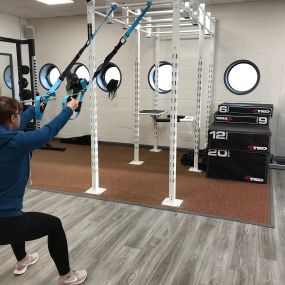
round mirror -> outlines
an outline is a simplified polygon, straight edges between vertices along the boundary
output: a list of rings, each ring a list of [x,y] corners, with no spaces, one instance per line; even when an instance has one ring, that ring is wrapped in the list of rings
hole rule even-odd
[[[56,82],[60,75],[60,72],[58,68],[56,67],[55,67],[51,69],[49,75],[49,80],[51,84],[52,85]]]
[[[257,66],[252,62],[248,60],[238,60],[229,65],[225,72],[224,77],[224,81],[226,86],[229,91],[237,95],[244,95],[249,93],[253,91],[257,86],[260,80],[260,72]]]
[[[39,75],[41,85],[47,90],[49,90],[57,80],[59,77],[60,76],[60,72],[58,68],[54,64],[48,63],[49,64],[45,64],[41,69]]]
[[[105,68],[105,69],[100,72],[96,78],[97,84],[102,91],[107,92],[108,92],[107,86],[109,82],[113,79],[114,80],[118,80],[118,85],[117,87],[118,89],[122,81],[122,75],[120,70],[118,66],[115,64],[111,62],[109,62]]]
[[[6,85],[9,89],[12,89],[12,77],[11,68],[9,64],[5,69],[4,72],[4,81]]]
[[[90,79],[89,71],[88,68],[83,64],[78,62],[74,64],[70,72],[71,73],[76,73],[78,77],[78,78],[82,79],[86,79],[88,82]]]
[[[166,61],[161,61],[159,65],[158,78],[158,82],[159,94],[165,94],[171,91],[172,85],[172,64]],[[148,81],[151,88],[155,91],[155,77],[156,79],[155,65],[153,65],[150,69],[148,75]]]

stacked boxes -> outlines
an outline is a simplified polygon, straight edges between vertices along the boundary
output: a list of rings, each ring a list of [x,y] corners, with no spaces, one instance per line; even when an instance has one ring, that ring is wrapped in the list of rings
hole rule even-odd
[[[252,104],[230,103],[224,103],[219,106],[218,111],[214,116],[214,123],[210,126],[208,134],[207,176],[213,178],[218,178],[245,181],[260,183],[267,183],[267,178],[270,149],[270,144],[271,132],[269,128],[269,121],[273,113],[273,105],[269,104]]]

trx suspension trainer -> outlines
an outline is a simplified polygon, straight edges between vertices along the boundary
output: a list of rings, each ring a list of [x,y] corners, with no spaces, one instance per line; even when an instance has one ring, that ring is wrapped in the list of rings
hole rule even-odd
[[[42,119],[44,111],[48,103],[51,96],[56,97],[55,91],[58,88],[69,73],[73,66],[80,57],[84,51],[90,44],[105,22],[116,8],[117,8],[117,4],[112,4],[109,12],[101,23],[95,31],[89,38],[85,44],[79,51],[60,76],[50,89],[44,94],[42,95],[36,96],[35,101],[35,118],[38,122]]]
[[[152,5],[152,1],[147,1],[147,4],[145,8],[137,18],[135,21],[127,31],[121,38],[119,42],[110,54],[108,54],[103,63],[98,67],[93,76],[90,82],[89,82],[85,79],[79,79],[80,84],[81,86],[81,90],[79,94],[71,95],[73,96],[69,95],[64,96],[62,103],[62,107],[64,108],[71,97],[76,98],[80,95],[78,102],[78,107],[75,111],[76,115],[73,119],[77,118],[79,116],[81,109],[82,103],[85,93],[91,84],[92,81],[107,67],[111,60],[116,54],[120,48],[124,45],[130,36]],[[107,84],[114,85],[110,87],[116,92],[118,82],[113,82],[117,80],[109,80],[111,81]],[[112,99],[114,98],[114,95],[109,94],[109,98]]]

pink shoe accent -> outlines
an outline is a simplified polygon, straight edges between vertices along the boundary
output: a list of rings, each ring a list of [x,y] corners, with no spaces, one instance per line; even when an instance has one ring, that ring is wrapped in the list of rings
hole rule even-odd
[[[87,276],[87,271],[85,270],[81,270],[77,271],[71,270],[69,277],[67,278],[60,277],[58,280],[58,285],[76,285],[81,284],[86,280]]]
[[[36,253],[27,253],[25,260],[20,262],[17,262],[15,266],[14,273],[14,274],[19,275],[24,274],[29,266],[36,263],[37,262],[39,258],[39,254],[35,252]]]

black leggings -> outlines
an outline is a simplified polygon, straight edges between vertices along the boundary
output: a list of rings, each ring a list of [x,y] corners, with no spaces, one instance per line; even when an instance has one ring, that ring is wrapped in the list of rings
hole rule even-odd
[[[27,212],[20,216],[10,217],[0,217],[0,230],[1,228],[0,241],[0,245],[10,244],[18,261],[22,260],[26,256],[25,241],[35,240],[48,235],[48,248],[51,256],[54,261],[60,276],[61,275],[65,275],[70,271],[67,241],[60,219],[54,216],[43,213],[33,212]]]

